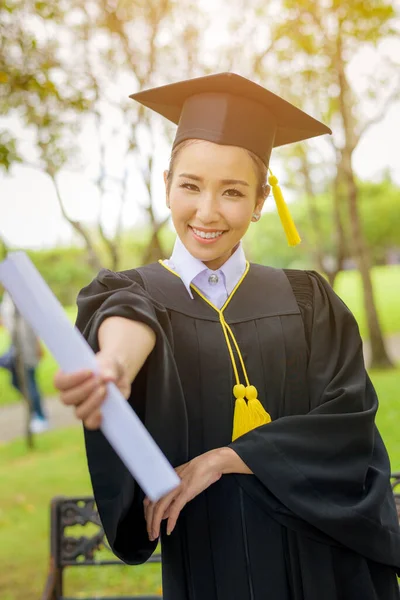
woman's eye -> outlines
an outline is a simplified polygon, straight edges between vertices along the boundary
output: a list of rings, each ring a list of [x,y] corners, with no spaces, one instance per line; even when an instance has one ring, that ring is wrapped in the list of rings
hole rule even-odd
[[[234,197],[243,197],[244,195],[243,193],[238,190],[234,188],[229,188],[231,189],[225,190],[224,194]]]
[[[199,187],[194,184],[190,183],[184,183],[180,184],[181,189],[182,188],[187,189],[191,191],[198,191]]]

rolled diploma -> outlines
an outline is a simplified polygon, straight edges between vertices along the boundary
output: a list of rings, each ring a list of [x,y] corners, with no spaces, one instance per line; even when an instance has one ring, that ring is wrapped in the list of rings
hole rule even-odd
[[[29,258],[24,252],[11,252],[0,265],[0,280],[11,295],[20,313],[30,324],[36,333],[45,343],[63,371],[67,373],[83,369],[98,371],[98,365],[93,351],[78,330],[72,326],[62,307]],[[112,382],[107,387],[107,396],[102,408],[102,422],[101,429],[107,439],[145,493],[152,501],[156,501],[179,484],[180,479],[162,452],[118,389]]]

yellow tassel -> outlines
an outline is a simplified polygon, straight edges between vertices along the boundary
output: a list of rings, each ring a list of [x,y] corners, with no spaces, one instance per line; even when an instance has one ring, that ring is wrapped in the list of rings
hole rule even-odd
[[[233,387],[233,392],[236,399],[234,413],[233,426],[232,441],[243,435],[249,431],[249,424],[248,417],[249,417],[247,404],[244,398],[246,389],[244,385],[238,384]]]
[[[301,239],[294,223],[288,207],[285,201],[280,187],[278,184],[278,180],[270,171],[271,175],[269,177],[268,181],[271,186],[280,219],[288,241],[289,246],[297,246],[301,241]]]
[[[239,384],[234,386],[233,391],[236,400],[235,405],[233,425],[232,441],[240,437],[255,428],[271,422],[271,418],[257,398],[258,393],[254,386],[246,386]],[[248,401],[246,404],[245,395]]]
[[[248,403],[247,402],[249,416],[248,420],[249,426],[249,431],[255,428],[268,423],[271,422],[271,418],[268,412],[266,411],[257,397],[258,393],[256,388],[253,386],[247,386],[246,391],[246,396]]]

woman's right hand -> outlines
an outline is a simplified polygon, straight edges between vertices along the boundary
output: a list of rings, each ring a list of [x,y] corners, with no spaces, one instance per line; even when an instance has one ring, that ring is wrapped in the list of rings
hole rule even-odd
[[[74,407],[77,418],[81,419],[86,428],[93,430],[99,428],[102,420],[101,407],[106,397],[106,384],[112,381],[126,398],[130,397],[131,383],[128,378],[125,369],[121,363],[103,352],[99,352],[96,356],[97,361],[99,365],[99,371],[95,373],[89,370],[82,370],[67,374],[59,370],[54,379],[54,385],[60,392],[60,399],[66,405]]]

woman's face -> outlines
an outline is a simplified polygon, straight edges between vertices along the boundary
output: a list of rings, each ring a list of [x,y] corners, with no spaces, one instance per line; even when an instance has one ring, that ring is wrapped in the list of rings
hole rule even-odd
[[[171,209],[172,219],[179,238],[191,254],[203,262],[212,270],[216,270],[224,264],[248,229],[254,213],[259,215],[265,199],[256,197],[258,184],[255,164],[247,151],[239,147],[219,145],[211,142],[198,140],[182,148],[176,159],[169,194],[167,188],[167,203]],[[167,184],[167,172],[164,178]]]

